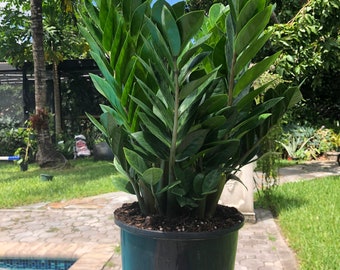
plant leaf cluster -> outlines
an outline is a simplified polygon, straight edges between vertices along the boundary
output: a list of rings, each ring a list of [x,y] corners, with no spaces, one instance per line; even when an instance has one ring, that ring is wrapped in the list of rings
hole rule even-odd
[[[109,102],[109,106],[100,105],[103,112],[99,120],[89,115],[92,121],[106,137],[115,155],[114,164],[120,174],[113,180],[120,189],[136,194],[141,209],[144,214],[157,214],[174,217],[188,211],[199,217],[209,217],[213,215],[225,183],[231,179],[239,180],[235,175],[238,169],[250,162],[257,153],[260,142],[285,112],[301,98],[298,88],[280,84],[273,89],[269,83],[254,89],[251,84],[272,65],[278,56],[279,52],[252,65],[252,60],[270,36],[270,32],[265,31],[273,6],[261,0],[230,1],[229,7],[219,4],[214,5],[207,16],[201,11],[186,12],[184,1],[171,6],[165,0],[158,0],[152,6],[150,1],[115,0],[87,1],[83,5],[81,31],[89,43],[92,55],[102,72],[102,76],[91,75],[96,88]]]

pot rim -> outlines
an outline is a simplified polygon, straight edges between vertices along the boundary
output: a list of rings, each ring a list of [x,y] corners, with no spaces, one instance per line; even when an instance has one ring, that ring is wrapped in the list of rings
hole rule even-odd
[[[237,224],[226,229],[218,229],[214,231],[198,232],[191,232],[181,231],[177,232],[171,231],[171,232],[155,230],[145,229],[138,228],[132,225],[127,224],[121,221],[114,216],[114,220],[115,224],[123,230],[136,235],[147,237],[151,237],[155,239],[170,239],[174,240],[185,239],[193,240],[208,239],[214,239],[219,238],[229,233],[236,232],[243,227],[245,220],[244,216],[241,214],[242,219]]]

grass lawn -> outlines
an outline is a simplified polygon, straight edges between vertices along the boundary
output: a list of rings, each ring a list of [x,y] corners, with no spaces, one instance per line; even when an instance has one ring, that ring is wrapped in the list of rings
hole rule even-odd
[[[340,246],[340,176],[336,176],[295,183],[288,183],[278,187],[272,194],[271,203],[271,207],[277,214],[278,222],[289,244],[295,251],[297,255],[301,269],[319,269],[328,270],[339,269],[340,263],[340,258],[339,254]],[[266,206],[266,202],[262,200],[264,198],[258,198],[257,205]]]
[[[35,164],[29,164],[28,172],[20,172],[19,166],[12,163],[0,162],[0,208],[8,208],[18,206],[26,205],[39,202],[46,202],[59,201],[65,199],[78,198],[106,193],[115,191],[112,182],[112,176],[115,172],[113,165],[107,161],[101,161],[95,162],[91,159],[79,159],[75,160],[71,160],[71,168],[59,170],[53,170],[41,169]],[[53,181],[42,181],[39,174],[50,174],[54,176]]]

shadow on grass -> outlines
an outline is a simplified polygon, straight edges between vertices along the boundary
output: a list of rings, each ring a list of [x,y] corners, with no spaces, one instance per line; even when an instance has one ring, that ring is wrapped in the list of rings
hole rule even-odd
[[[297,196],[293,196],[290,194],[285,194],[278,189],[275,190],[267,194],[265,194],[261,191],[262,192],[256,194],[256,198],[255,205],[256,208],[262,208],[269,209],[274,217],[278,217],[280,215],[281,211],[286,211],[291,209],[291,210],[302,207],[302,206],[308,202],[302,198]]]

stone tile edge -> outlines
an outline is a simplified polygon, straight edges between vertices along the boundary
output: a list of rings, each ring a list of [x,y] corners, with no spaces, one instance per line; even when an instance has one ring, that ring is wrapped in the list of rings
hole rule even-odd
[[[69,270],[99,270],[103,269],[114,253],[114,244],[81,243],[64,243],[56,244],[58,243],[35,242],[0,242],[0,258],[35,258],[33,259],[45,258],[54,259],[52,258],[71,259],[75,259],[76,261]]]

